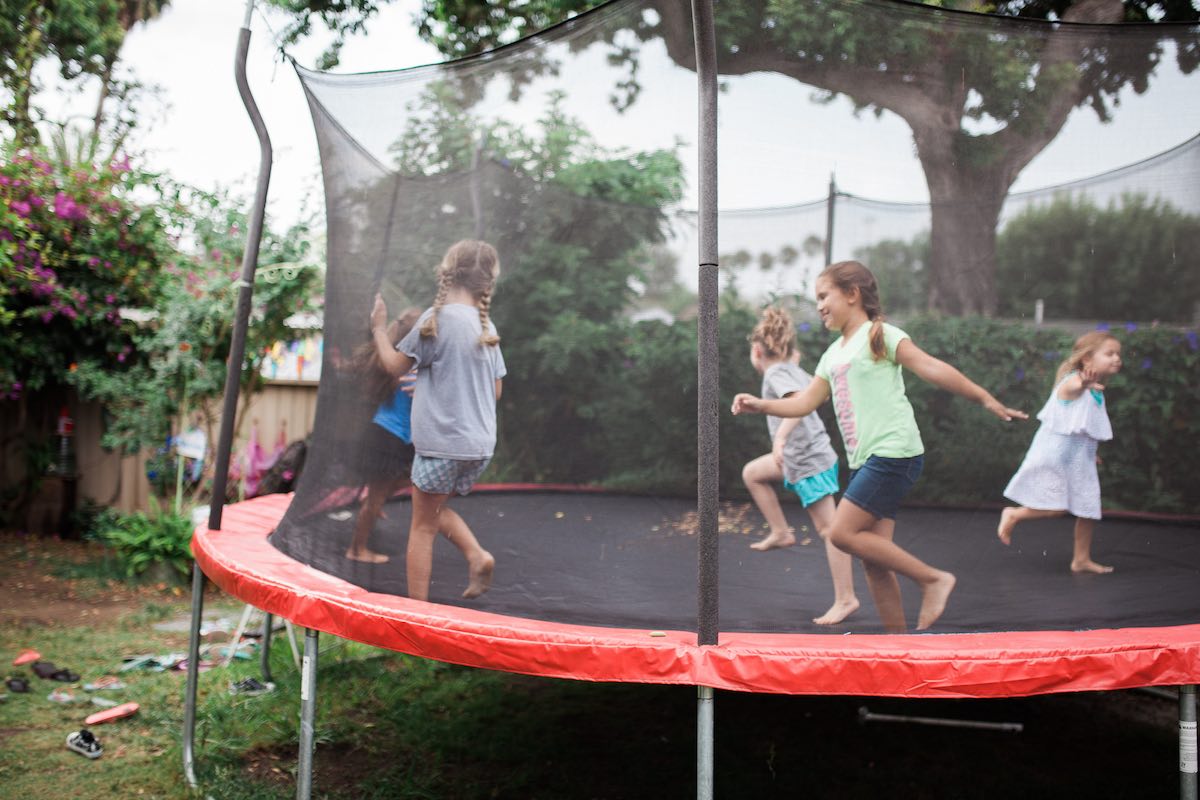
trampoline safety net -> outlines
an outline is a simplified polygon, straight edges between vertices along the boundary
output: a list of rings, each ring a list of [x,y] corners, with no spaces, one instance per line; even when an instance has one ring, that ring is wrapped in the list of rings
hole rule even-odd
[[[844,634],[885,632],[857,560],[852,573],[862,607],[834,626],[813,623],[835,599],[827,554],[814,519],[780,480],[768,483],[796,537],[794,546],[756,551],[768,528],[742,471],[773,448],[765,417],[728,414],[734,393],[763,391],[747,339],[766,304],[786,310],[794,326],[801,368],[811,374],[837,334],[822,327],[814,296],[816,277],[830,261],[858,260],[877,275],[887,320],[1030,420],[1007,423],[908,372],[904,379],[925,449],[925,469],[896,517],[895,542],[959,579],[934,633],[1093,629],[1190,625],[1200,622],[1200,447],[1200,73],[1200,26],[1180,24],[1113,24],[1111,1],[1079,3],[1058,22],[987,16],[882,0],[723,1],[716,4],[719,85],[721,494],[720,630]],[[690,7],[676,0],[619,0],[493,52],[455,62],[393,72],[333,74],[297,69],[312,111],[323,166],[328,244],[322,375],[308,457],[293,500],[270,542],[296,560],[371,591],[406,595],[411,502],[405,450],[378,412],[404,390],[381,366],[371,322],[377,293],[390,320],[434,305],[442,258],[461,239],[494,245],[501,269],[487,311],[500,345],[474,344],[469,358],[502,379],[492,456],[469,494],[446,502],[496,561],[487,591],[454,544],[458,522],[448,522],[434,545],[430,601],[516,617],[628,629],[692,630],[696,613],[696,73]],[[1072,573],[1071,517],[1021,523],[1007,547],[996,536],[1006,486],[1030,447],[1061,363],[1078,335],[1106,328],[1121,342],[1123,366],[1102,392],[1114,437],[1100,446],[1101,519],[1091,555],[1114,573]],[[486,417],[487,391],[419,397],[452,369],[426,348],[412,415],[418,453],[424,414],[455,427],[457,413]],[[816,411],[839,461],[839,489],[847,487],[847,453],[831,406]],[[907,619],[915,622],[920,591],[902,580]],[[453,296],[439,311],[441,336],[451,330]],[[542,486],[540,491],[494,491],[492,485]]]

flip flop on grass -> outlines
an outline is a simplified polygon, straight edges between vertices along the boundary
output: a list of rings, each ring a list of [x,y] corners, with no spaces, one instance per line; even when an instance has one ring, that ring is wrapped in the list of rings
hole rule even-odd
[[[38,661],[33,663],[31,667],[35,674],[44,679],[56,680],[61,682],[74,683],[81,679],[80,675],[65,668],[59,668],[51,662]]]
[[[85,719],[85,723],[89,725],[101,724],[130,716],[136,713],[140,708],[139,703],[129,702],[91,714]]]
[[[29,648],[24,648],[14,659],[12,663],[15,666],[19,666],[34,662],[41,659],[41,654],[36,650]]]

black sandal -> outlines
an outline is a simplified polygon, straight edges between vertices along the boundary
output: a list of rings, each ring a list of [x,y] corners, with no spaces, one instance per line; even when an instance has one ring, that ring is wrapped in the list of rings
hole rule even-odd
[[[14,678],[8,678],[6,681],[6,687],[15,693],[26,693],[30,691],[28,682],[24,678],[16,677]]]

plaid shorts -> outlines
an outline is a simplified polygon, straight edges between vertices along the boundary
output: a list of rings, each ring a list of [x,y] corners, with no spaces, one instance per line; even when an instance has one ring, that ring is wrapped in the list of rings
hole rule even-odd
[[[428,494],[452,494],[467,495],[490,462],[490,458],[475,460],[462,460],[428,457],[416,454],[412,468],[412,481],[415,487]]]

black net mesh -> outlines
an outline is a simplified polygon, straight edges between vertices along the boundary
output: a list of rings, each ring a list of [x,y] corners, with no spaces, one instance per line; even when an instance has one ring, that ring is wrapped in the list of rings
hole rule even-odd
[[[1004,426],[970,404],[908,377],[909,391],[927,448],[926,471],[909,500],[934,508],[900,514],[897,541],[960,576],[960,587],[938,630],[1063,629],[1194,622],[1200,603],[1200,543],[1186,518],[1200,514],[1196,491],[1200,363],[1195,326],[1200,302],[1200,75],[1200,29],[1185,25],[1107,25],[994,18],[893,2],[807,0],[783,3],[719,2],[716,7],[720,78],[721,395],[760,390],[745,341],[764,302],[784,306],[796,321],[804,368],[811,371],[832,337],[816,320],[812,281],[828,260],[859,259],[879,276],[886,311],[923,349],[952,363],[1010,405],[1037,412],[1074,337],[1103,325],[1122,337],[1126,367],[1107,390],[1116,439],[1105,451],[1101,480],[1105,507],[1144,515],[1100,522],[1095,555],[1119,567],[1102,587],[1062,591],[1050,608],[1029,599],[1070,575],[1070,521],[1034,523],[1007,549],[994,536],[1003,490],[1029,444],[1037,423]],[[386,504],[380,519],[359,519],[369,488],[380,476],[372,369],[359,355],[371,346],[368,318],[377,291],[392,313],[431,305],[442,253],[460,239],[484,239],[497,247],[503,268],[491,309],[507,364],[495,456],[480,482],[602,486],[623,494],[476,494],[450,501],[497,559],[494,586],[482,597],[463,600],[468,570],[452,544],[437,542],[430,599],[520,616],[628,627],[693,627],[695,610],[696,354],[695,340],[696,76],[688,3],[616,2],[491,54],[433,67],[349,76],[299,71],[314,117],[324,172],[328,227],[324,362],[312,442],[293,504],[272,539],[289,556],[373,590],[403,594],[410,502],[401,494]],[[807,630],[832,597],[821,541],[794,496],[782,505],[800,543],[786,550],[755,552],[747,547],[766,531],[742,480],[742,466],[771,448],[763,418],[721,418],[721,598],[724,629]],[[345,558],[356,524],[366,524],[379,564]],[[879,630],[878,619],[865,607],[832,632]],[[828,408],[819,412],[840,456],[845,456]],[[1174,601],[1156,607],[1166,581],[1178,584]],[[1071,13],[1102,15],[1111,4],[1090,3]],[[1175,520],[1148,523],[1145,512]]]

